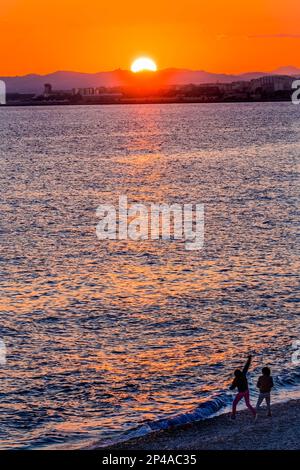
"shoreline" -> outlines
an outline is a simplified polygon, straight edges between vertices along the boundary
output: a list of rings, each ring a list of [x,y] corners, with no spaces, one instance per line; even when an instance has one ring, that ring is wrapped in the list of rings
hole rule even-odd
[[[105,447],[98,447],[99,450],[185,450],[300,450],[300,399],[292,399],[286,402],[274,403],[272,407],[272,417],[267,417],[265,405],[261,407],[257,421],[255,423],[248,409],[237,412],[237,416],[235,421],[230,420],[230,412],[190,424],[171,428],[167,430],[160,431]]]
[[[194,99],[188,100],[139,100],[106,101],[93,102],[89,101],[76,102],[54,101],[50,102],[36,101],[13,102],[11,101],[1,105],[0,107],[6,108],[15,107],[42,107],[65,106],[110,106],[119,105],[123,106],[128,105],[136,105],[171,104],[227,104],[225,103],[231,104],[235,103],[239,104],[258,103],[291,103],[291,99],[265,99],[249,100],[245,99],[235,100],[217,100],[207,101]]]

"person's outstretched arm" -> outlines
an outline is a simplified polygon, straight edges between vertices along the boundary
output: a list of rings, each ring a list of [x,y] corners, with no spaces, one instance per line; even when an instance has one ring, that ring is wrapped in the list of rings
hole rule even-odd
[[[248,357],[248,359],[244,367],[242,372],[246,375],[250,366],[252,357],[250,354]]]

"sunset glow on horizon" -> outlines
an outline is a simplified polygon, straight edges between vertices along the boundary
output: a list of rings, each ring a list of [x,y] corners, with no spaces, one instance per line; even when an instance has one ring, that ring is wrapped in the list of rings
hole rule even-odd
[[[24,75],[31,73],[45,74],[57,71],[98,72],[120,69],[129,70],[133,58],[147,56],[155,58],[160,69],[177,68],[208,71],[215,73],[239,73],[251,71],[271,71],[281,66],[300,66],[299,54],[300,42],[299,22],[300,14],[300,0],[286,0],[283,7],[281,0],[249,0],[242,3],[238,0],[218,0],[209,3],[199,0],[188,0],[184,2],[177,2],[153,0],[150,6],[143,5],[137,0],[129,0],[125,3],[118,0],[109,4],[91,0],[88,6],[81,0],[52,0],[43,4],[36,0],[1,0],[0,26],[1,54],[0,76]]]

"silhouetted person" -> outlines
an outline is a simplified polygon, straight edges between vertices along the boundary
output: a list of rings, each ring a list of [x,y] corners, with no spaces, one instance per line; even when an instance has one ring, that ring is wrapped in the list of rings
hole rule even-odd
[[[256,413],[255,409],[251,406],[250,401],[249,391],[247,378],[247,374],[249,367],[251,363],[252,356],[250,354],[246,363],[242,371],[240,369],[236,369],[234,372],[235,377],[230,388],[231,390],[238,389],[238,393],[235,398],[233,402],[232,409],[231,419],[235,419],[236,412],[236,408],[239,401],[244,398],[247,406],[249,410],[250,410],[254,417],[256,417]]]
[[[260,392],[256,406],[257,412],[264,399],[266,401],[268,413],[267,416],[272,416],[271,411],[271,389],[272,389],[274,385],[270,369],[269,367],[264,367],[262,370],[262,374],[264,374],[259,377],[257,384],[258,389],[259,388]]]

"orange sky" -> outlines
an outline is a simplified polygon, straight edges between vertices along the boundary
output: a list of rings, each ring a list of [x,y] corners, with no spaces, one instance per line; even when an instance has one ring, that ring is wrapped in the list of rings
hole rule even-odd
[[[153,0],[146,2],[139,0],[114,0],[106,2],[99,0],[0,0],[0,29],[1,49],[0,76],[33,73],[46,73],[58,70],[67,70],[93,72],[122,68],[128,70],[133,59],[140,55],[148,55],[156,61],[159,68],[179,67],[218,72],[237,73],[245,71],[270,70],[282,65],[300,66],[300,0],[186,0],[181,2],[174,0]]]

